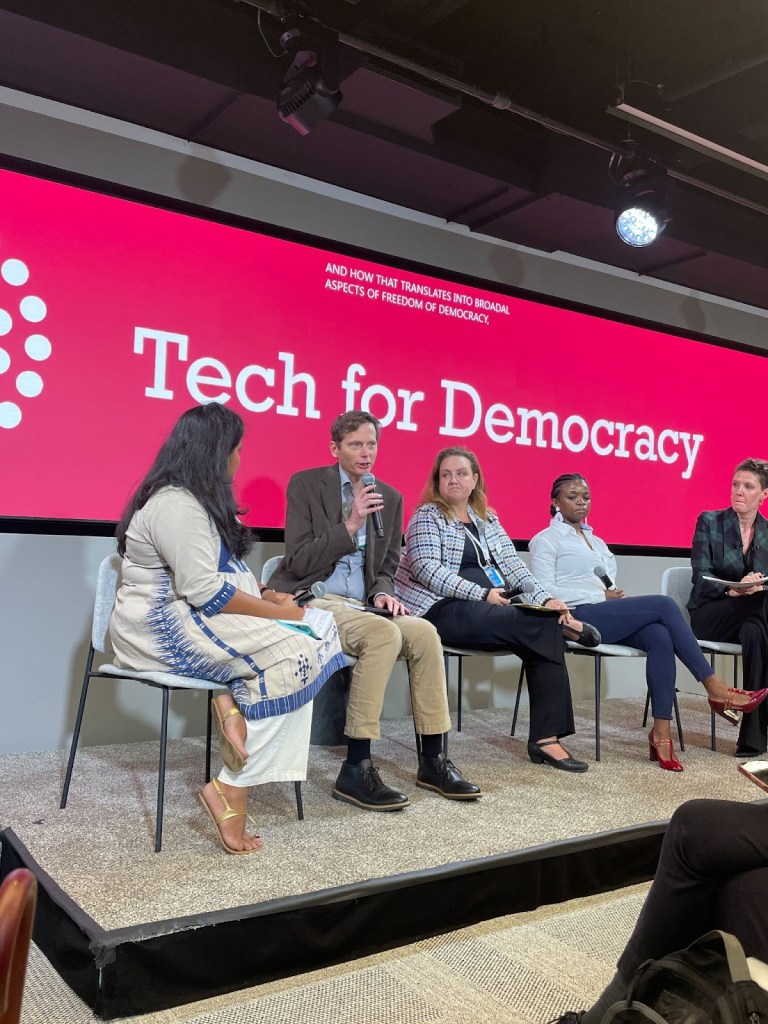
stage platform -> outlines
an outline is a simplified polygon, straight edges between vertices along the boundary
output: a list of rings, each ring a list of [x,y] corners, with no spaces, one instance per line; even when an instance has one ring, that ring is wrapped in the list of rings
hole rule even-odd
[[[228,857],[215,842],[211,825],[197,802],[204,756],[202,739],[170,744],[163,852],[152,853],[156,745],[148,743],[85,749],[78,755],[68,809],[57,809],[66,756],[59,752],[1,757],[0,823],[3,827],[2,874],[23,863],[36,871],[42,887],[35,941],[78,995],[104,1019],[157,1010],[364,955],[484,920],[648,880],[652,875],[666,821],[679,802],[700,796],[753,800],[757,792],[736,770],[733,731],[723,722],[717,754],[709,751],[709,716],[703,696],[681,698],[686,744],[683,774],[666,773],[649,763],[640,702],[614,699],[604,702],[602,762],[595,764],[591,701],[577,707],[577,733],[568,748],[590,762],[590,770],[580,777],[529,763],[523,740],[509,737],[510,711],[493,710],[465,714],[463,733],[451,735],[450,757],[485,793],[478,803],[451,802],[414,786],[415,758],[411,721],[387,721],[375,757],[386,781],[410,794],[412,806],[395,814],[372,814],[330,799],[330,791],[344,752],[339,748],[313,747],[304,792],[306,821],[297,821],[291,784],[265,786],[253,796],[253,808],[265,846],[251,857]]]

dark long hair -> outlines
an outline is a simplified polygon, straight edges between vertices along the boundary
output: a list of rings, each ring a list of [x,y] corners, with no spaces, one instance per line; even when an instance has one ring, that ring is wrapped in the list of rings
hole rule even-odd
[[[176,422],[169,436],[158,452],[151,467],[127,504],[116,530],[118,553],[125,555],[126,534],[131,518],[160,489],[169,485],[184,488],[197,499],[214,522],[218,533],[232,554],[242,558],[252,545],[251,532],[235,518],[243,511],[237,508],[228,471],[229,457],[243,438],[244,425],[240,416],[217,402],[190,408]]]

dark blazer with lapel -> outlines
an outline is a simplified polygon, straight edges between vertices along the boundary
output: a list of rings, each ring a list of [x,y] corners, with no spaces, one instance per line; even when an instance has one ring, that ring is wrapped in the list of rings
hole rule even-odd
[[[297,472],[288,483],[285,534],[286,554],[268,583],[276,590],[294,593],[305,589],[316,581],[329,579],[339,559],[355,552],[356,540],[350,536],[342,520],[341,499],[341,483],[338,464]],[[399,562],[402,539],[403,508],[402,495],[378,479],[375,490],[382,494],[384,506],[382,512],[383,538],[375,538],[372,517],[368,517],[366,535],[365,576],[366,598],[371,601],[378,592],[394,595],[394,574]]]
[[[693,590],[687,607],[692,611],[709,601],[723,597],[725,591],[721,585],[707,582],[701,578],[704,572],[722,579],[737,581],[744,575],[743,549],[738,517],[732,508],[722,510],[702,512],[698,517],[692,547]],[[768,521],[759,512],[756,517],[753,544],[753,570],[768,575]]]

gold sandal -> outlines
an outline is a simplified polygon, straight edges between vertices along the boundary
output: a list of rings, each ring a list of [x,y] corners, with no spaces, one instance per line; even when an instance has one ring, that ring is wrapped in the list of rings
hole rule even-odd
[[[251,854],[257,852],[260,847],[252,849],[234,849],[226,843],[220,828],[220,824],[237,817],[243,817],[255,827],[257,827],[254,819],[245,811],[238,811],[232,808],[225,796],[216,778],[213,778],[212,784],[216,793],[222,802],[225,809],[220,815],[216,816],[207,802],[202,792],[198,793],[198,798],[216,827],[220,843],[226,852],[233,855]],[[260,838],[257,833],[253,838]]]
[[[215,713],[219,743],[219,750],[222,761],[228,770],[234,773],[242,771],[245,761],[225,732],[224,727],[225,721],[232,716],[242,714],[236,705],[222,715],[215,697],[212,702]]]

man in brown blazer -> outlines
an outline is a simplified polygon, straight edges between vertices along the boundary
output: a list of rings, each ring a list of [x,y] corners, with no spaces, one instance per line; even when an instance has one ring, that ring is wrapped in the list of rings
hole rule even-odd
[[[409,797],[385,785],[371,761],[371,740],[380,737],[380,720],[386,686],[396,659],[403,656],[408,664],[415,723],[421,746],[416,783],[450,799],[475,799],[481,795],[479,787],[467,781],[443,753],[443,736],[451,727],[448,711],[442,647],[434,626],[422,619],[408,616],[407,610],[394,596],[394,574],[399,561],[402,538],[403,501],[400,493],[380,481],[364,484],[362,479],[371,472],[377,454],[380,422],[367,412],[351,411],[341,415],[332,423],[330,448],[335,464],[294,473],[289,483],[285,533],[286,555],[269,581],[274,590],[298,593],[317,581],[325,582],[329,593],[313,605],[333,612],[344,651],[358,658],[352,674],[345,730],[349,748],[333,790],[333,797],[368,810],[390,811],[407,807]]]

